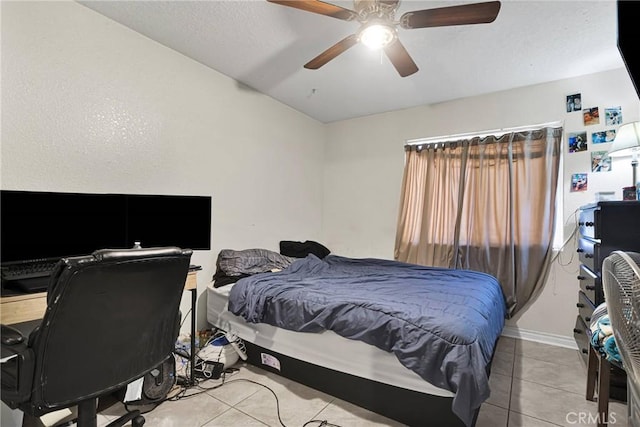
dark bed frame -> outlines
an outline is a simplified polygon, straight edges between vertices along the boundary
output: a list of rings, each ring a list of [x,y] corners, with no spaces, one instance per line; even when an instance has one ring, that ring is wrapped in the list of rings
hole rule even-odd
[[[452,398],[443,397],[426,394],[362,378],[303,361],[266,349],[245,341],[248,358],[248,362],[260,368],[277,374],[384,416],[400,422],[409,426],[424,427],[432,426],[437,427],[465,427],[464,423],[452,412]],[[265,353],[278,359],[280,363],[280,370],[271,367],[262,363],[261,353]],[[475,425],[479,410],[474,413],[473,425]]]

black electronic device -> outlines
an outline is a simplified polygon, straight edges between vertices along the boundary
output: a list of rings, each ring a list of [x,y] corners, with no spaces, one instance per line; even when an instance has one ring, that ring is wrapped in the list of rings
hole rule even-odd
[[[617,44],[618,48],[638,95],[640,98],[640,58],[637,41],[640,37],[640,26],[637,24],[640,19],[640,2],[627,0],[617,0],[617,7],[618,33]]]
[[[224,371],[224,364],[220,362],[210,361],[200,361],[197,367],[196,365],[195,373],[199,378],[210,379],[219,379]]]
[[[124,197],[120,195],[40,192],[22,191],[3,191],[0,196],[1,221],[1,260],[3,264],[28,260],[53,259],[69,256],[89,254],[97,249],[106,248],[124,248],[126,243],[126,212],[124,208]]]
[[[10,262],[3,265],[2,270],[2,278],[6,280],[22,280],[39,278],[49,276],[55,266],[57,259],[39,259],[37,260],[32,260],[28,262],[18,262],[12,263]]]
[[[144,247],[167,246],[175,246],[193,249],[210,249],[211,205],[211,198],[198,196],[146,195],[126,195],[127,246],[132,246],[139,241]]]
[[[38,277],[23,279],[13,279],[7,278],[3,275],[3,282],[4,288],[15,291],[19,293],[36,293],[43,292],[47,291],[49,283],[50,277],[48,276]]]

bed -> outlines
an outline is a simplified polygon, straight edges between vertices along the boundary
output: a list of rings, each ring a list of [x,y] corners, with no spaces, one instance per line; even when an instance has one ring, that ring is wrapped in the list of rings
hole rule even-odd
[[[480,272],[432,268],[379,259],[356,259],[330,255],[322,259],[311,255],[294,261],[281,271],[253,274],[220,288],[209,285],[207,292],[207,319],[214,326],[237,333],[245,342],[250,362],[409,425],[473,426],[480,405],[489,395],[489,370],[496,343],[504,325],[505,311],[504,297],[496,278]]]

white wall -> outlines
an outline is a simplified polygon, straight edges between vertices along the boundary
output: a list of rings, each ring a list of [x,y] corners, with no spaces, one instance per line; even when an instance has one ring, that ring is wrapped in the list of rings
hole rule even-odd
[[[586,130],[590,133],[608,128],[604,124],[604,108],[621,106],[625,122],[638,120],[640,115],[638,98],[625,69],[620,69],[602,73],[449,102],[371,116],[329,124],[325,159],[323,229],[323,242],[335,252],[347,256],[393,258],[396,226],[404,161],[403,145],[405,140],[559,121],[564,121],[566,131]],[[507,322],[509,326],[550,335],[561,343],[570,343],[577,312],[576,308],[578,285],[577,277],[578,266],[575,246],[571,241],[554,265],[543,292],[534,304],[520,316]],[[589,174],[589,192],[569,193],[571,173],[590,172],[590,152],[569,153],[565,141],[563,182],[564,196],[564,218],[568,220],[566,228],[569,233],[575,224],[573,213],[579,206],[594,201],[594,191],[615,190],[621,199],[621,187],[631,184],[631,170],[628,159],[615,160],[612,172]],[[566,113],[565,96],[581,92],[583,107],[600,107],[601,125],[583,126],[581,112]],[[598,144],[594,148],[606,150],[610,144]]]
[[[222,248],[240,249],[258,247],[277,250],[279,240],[320,239],[323,147],[326,131],[322,124],[234,81],[74,2],[2,2],[2,88],[1,185],[3,189],[59,191],[204,195],[213,199],[212,251],[195,251],[192,261],[203,266],[199,276],[199,295],[203,292],[215,270],[215,257]],[[199,325],[204,326],[204,298],[199,298]],[[185,295],[183,314],[189,307],[189,298]]]

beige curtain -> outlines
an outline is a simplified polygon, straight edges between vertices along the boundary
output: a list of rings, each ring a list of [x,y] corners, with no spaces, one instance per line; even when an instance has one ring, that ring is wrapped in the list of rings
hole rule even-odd
[[[440,267],[469,269],[486,272],[496,277],[501,283],[511,315],[515,314],[542,286],[548,273],[552,252],[556,196],[561,151],[562,128],[543,128],[524,132],[419,146],[407,146],[395,248],[395,258],[400,261]]]

